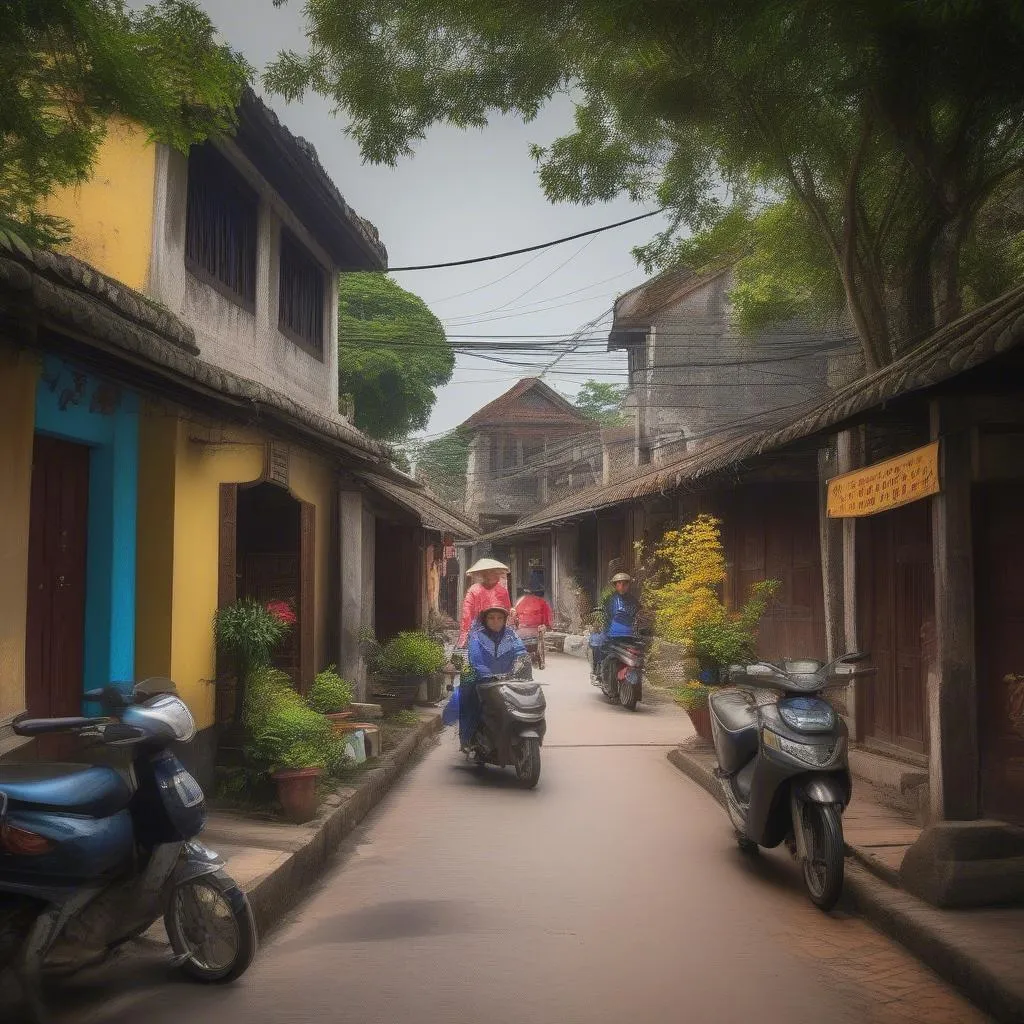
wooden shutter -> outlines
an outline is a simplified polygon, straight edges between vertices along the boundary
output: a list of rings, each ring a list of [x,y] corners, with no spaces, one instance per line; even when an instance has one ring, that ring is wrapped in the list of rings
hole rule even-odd
[[[302,501],[300,524],[300,558],[299,581],[300,592],[299,609],[299,625],[300,691],[305,694],[311,686],[316,672],[315,659],[315,628],[316,620],[315,593],[315,581],[316,551],[315,541],[316,505]]]

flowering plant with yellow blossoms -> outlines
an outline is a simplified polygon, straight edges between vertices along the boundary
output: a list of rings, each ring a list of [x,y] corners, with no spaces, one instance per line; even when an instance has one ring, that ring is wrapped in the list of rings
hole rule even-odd
[[[656,633],[665,640],[681,645],[693,656],[720,666],[753,658],[758,624],[780,584],[775,580],[763,580],[753,585],[747,602],[738,610],[728,611],[719,595],[726,576],[726,566],[719,519],[702,513],[691,522],[665,533],[648,558],[644,558],[645,567],[644,602],[653,613]]]

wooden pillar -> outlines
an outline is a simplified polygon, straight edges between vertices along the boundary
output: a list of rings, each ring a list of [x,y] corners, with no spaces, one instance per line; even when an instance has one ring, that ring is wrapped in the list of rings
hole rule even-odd
[[[928,705],[931,814],[934,820],[971,820],[979,815],[979,764],[974,613],[974,577],[971,520],[972,459],[970,426],[962,406],[951,400],[933,399],[930,405],[931,438],[940,441],[940,493],[932,498],[932,531],[935,608],[935,652],[928,680]]]
[[[836,450],[824,447],[818,452],[819,504],[819,538],[820,542],[827,658],[831,660],[844,653],[845,645],[843,614],[843,521],[839,519],[830,519],[827,514],[828,480],[842,472],[839,468]]]
[[[840,540],[841,550],[841,624],[837,623],[837,644],[844,649],[842,654],[860,650],[857,597],[857,521],[854,517],[841,520]],[[859,427],[840,432],[837,436],[836,467],[838,475],[863,467],[864,462],[863,432]],[[847,721],[851,740],[859,741],[858,687],[864,685],[855,681],[847,687],[845,700]]]
[[[339,670],[341,676],[355,683],[359,699],[364,701],[366,694],[366,678],[359,646],[359,635],[363,618],[363,494],[358,491],[341,491],[339,497],[339,535],[340,543],[338,572],[340,577],[339,626],[340,645]]]

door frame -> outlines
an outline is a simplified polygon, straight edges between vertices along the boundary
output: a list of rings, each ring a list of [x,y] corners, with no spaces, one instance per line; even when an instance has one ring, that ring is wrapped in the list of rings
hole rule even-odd
[[[83,692],[115,683],[127,687],[135,678],[136,559],[139,426],[139,396],[95,374],[88,373],[55,356],[45,356],[36,390],[35,432],[90,447]]]

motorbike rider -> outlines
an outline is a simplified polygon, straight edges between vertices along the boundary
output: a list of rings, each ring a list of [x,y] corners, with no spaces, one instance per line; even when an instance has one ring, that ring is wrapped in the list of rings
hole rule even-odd
[[[544,669],[546,659],[545,632],[553,627],[553,613],[550,605],[545,598],[545,592],[539,580],[531,578],[530,586],[516,602],[515,611],[518,617],[517,632],[531,650],[531,654],[536,652],[536,662],[539,668]]]
[[[470,634],[468,644],[468,660],[472,673],[460,683],[459,710],[460,738],[461,746],[465,749],[471,745],[479,722],[480,704],[476,683],[500,676],[512,674],[521,658],[528,657],[525,645],[508,623],[510,610],[500,604],[483,609],[479,615]]]
[[[503,563],[491,558],[479,559],[466,573],[473,582],[466,593],[463,605],[458,648],[465,648],[471,631],[483,611],[492,607],[501,607],[510,611],[512,604],[504,579],[510,570]],[[516,617],[512,615],[513,625]]]
[[[613,592],[606,601],[603,608],[605,627],[603,633],[595,638],[598,642],[592,644],[593,672],[595,677],[599,677],[601,664],[604,654],[604,644],[607,639],[619,637],[631,637],[636,635],[638,619],[640,615],[640,603],[631,592],[632,578],[627,572],[618,572],[611,578]]]

